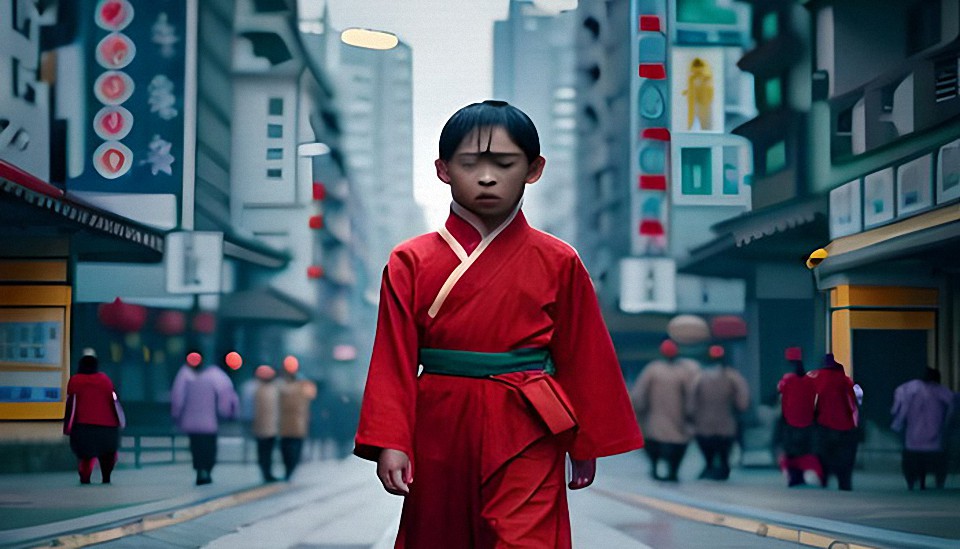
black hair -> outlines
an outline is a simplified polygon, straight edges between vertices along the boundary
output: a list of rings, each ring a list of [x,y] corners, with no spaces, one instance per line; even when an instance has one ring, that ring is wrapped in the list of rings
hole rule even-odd
[[[89,355],[84,355],[79,359],[78,366],[78,374],[90,374],[98,372],[98,360],[95,356]]]
[[[458,110],[444,125],[439,138],[439,158],[444,161],[449,161],[466,136],[475,129],[485,127],[503,127],[510,137],[523,151],[530,164],[540,156],[540,143],[537,130],[531,119],[522,111],[504,101],[494,100],[487,100],[480,103],[473,103]],[[478,135],[478,150],[482,147]],[[490,145],[488,141],[487,151]]]
[[[939,369],[929,368],[925,368],[924,381],[929,382],[936,383],[940,383],[941,379],[941,375]]]
[[[789,362],[794,368],[794,373],[798,376],[802,376],[806,374],[805,369],[802,360],[790,360]]]

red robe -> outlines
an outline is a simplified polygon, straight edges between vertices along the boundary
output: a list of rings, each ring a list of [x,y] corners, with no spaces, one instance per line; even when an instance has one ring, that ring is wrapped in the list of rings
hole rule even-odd
[[[397,547],[489,546],[522,529],[557,530],[525,539],[570,538],[563,480],[563,452],[582,460],[626,452],[642,447],[642,438],[631,407],[609,334],[604,324],[590,278],[574,249],[556,238],[531,228],[519,211],[489,236],[475,217],[455,203],[444,229],[406,241],[393,250],[383,274],[377,332],[361,411],[355,454],[375,461],[383,448],[398,449],[412,458],[414,480],[405,502]],[[418,373],[418,349],[425,348],[500,353],[531,347],[549,349],[557,369],[554,377],[568,397],[579,423],[575,432],[555,437],[512,385],[492,379]],[[535,483],[557,484],[561,491],[533,518],[509,525],[501,518],[488,516],[493,500],[499,509],[536,507]],[[536,472],[514,459],[526,451],[545,467]],[[519,372],[496,377],[516,382],[537,374]]]

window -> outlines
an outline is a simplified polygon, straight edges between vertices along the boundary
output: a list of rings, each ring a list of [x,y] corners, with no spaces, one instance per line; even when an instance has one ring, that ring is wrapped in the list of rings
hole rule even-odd
[[[761,36],[764,41],[773,39],[777,37],[779,33],[779,21],[778,12],[773,11],[764,15],[761,24]]]
[[[711,148],[683,148],[681,152],[681,164],[682,176],[681,189],[683,195],[712,195]]]
[[[283,148],[267,148],[266,159],[269,160],[281,160],[283,157]]]
[[[277,179],[282,177],[282,170],[278,168],[267,169],[267,177],[273,179]]]
[[[765,99],[767,108],[772,109],[779,108],[782,104],[782,87],[780,77],[774,77],[765,81]]]
[[[267,129],[267,134],[268,138],[283,138],[283,129],[282,125],[276,124],[268,124]]]
[[[960,61],[957,57],[951,57],[949,58],[936,61],[934,66],[935,80],[935,97],[937,103],[956,98],[958,94],[958,65]]]
[[[283,98],[270,98],[268,105],[268,111],[269,115],[274,116],[279,116],[283,114]]]
[[[739,151],[738,147],[728,146],[724,146],[722,150],[723,158],[723,180],[722,193],[725,195],[739,195],[739,176],[740,172],[739,159]]]
[[[765,156],[766,166],[765,174],[769,175],[780,171],[786,167],[786,158],[785,141],[779,141],[767,149]]]

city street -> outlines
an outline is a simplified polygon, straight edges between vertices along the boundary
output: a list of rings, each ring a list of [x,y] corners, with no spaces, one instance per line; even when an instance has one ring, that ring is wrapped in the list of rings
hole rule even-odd
[[[260,484],[256,465],[240,463],[237,440],[222,441],[229,461],[216,467],[212,486],[194,487],[188,462],[139,468],[125,467],[115,472],[113,485],[80,486],[72,472],[0,477],[0,502],[6,516],[21,527],[0,531],[0,547],[166,547],[391,548],[402,500],[384,492],[375,478],[373,464],[354,458],[305,461],[291,483]],[[681,472],[681,484],[657,483],[646,478],[646,460],[640,452],[602,460],[595,486],[569,494],[575,546],[589,548],[761,548],[800,547],[921,548],[954,547],[960,537],[960,512],[956,508],[958,479],[952,476],[945,491],[907,492],[894,471],[857,471],[853,493],[808,488],[787,491],[776,470],[761,467],[735,469],[728,483],[694,480],[701,465],[697,452],[689,452]]]

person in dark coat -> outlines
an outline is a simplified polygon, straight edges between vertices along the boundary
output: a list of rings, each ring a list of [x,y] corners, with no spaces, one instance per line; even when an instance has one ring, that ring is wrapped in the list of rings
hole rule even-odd
[[[90,484],[94,463],[99,462],[102,480],[105,485],[111,483],[111,474],[117,459],[120,423],[115,402],[117,397],[113,383],[107,375],[98,371],[98,361],[95,356],[85,355],[79,360],[77,373],[69,379],[67,390],[67,406],[64,422],[64,433],[69,435],[71,449],[78,459],[78,470],[81,484]]]

